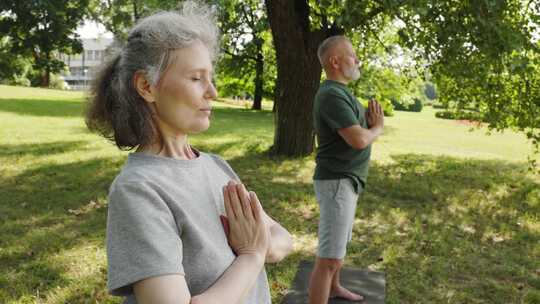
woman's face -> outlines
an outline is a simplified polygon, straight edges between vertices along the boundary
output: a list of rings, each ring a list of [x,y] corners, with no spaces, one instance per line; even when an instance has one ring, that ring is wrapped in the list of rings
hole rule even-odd
[[[211,101],[216,98],[217,94],[216,90],[212,82],[213,70],[211,58],[209,51],[201,42],[198,41],[189,47],[173,51],[170,55],[174,58],[173,63],[167,69],[157,85],[157,91],[155,103],[155,110],[162,129],[164,128],[176,135],[182,135],[199,133],[208,129],[210,124],[211,106]]]

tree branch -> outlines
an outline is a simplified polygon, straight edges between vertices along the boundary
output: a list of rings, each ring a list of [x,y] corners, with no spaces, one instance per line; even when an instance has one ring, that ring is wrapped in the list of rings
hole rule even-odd
[[[229,55],[234,59],[248,59],[252,60],[257,61],[257,58],[253,56],[250,56],[245,54],[239,55],[232,52],[229,49],[221,48],[222,52],[228,55]]]
[[[372,29],[371,27],[368,27],[368,31],[372,34],[385,50],[387,54],[389,54],[391,53],[391,49],[387,47],[384,43],[379,37]]]

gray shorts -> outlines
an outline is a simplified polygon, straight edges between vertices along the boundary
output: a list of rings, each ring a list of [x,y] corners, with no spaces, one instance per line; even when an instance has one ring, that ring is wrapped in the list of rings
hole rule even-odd
[[[346,246],[352,237],[352,230],[359,193],[356,194],[352,180],[348,178],[341,179],[321,180],[314,180],[314,187],[316,196],[320,211],[320,217],[318,231],[319,244],[318,247],[318,257],[322,258],[343,259],[346,253]],[[360,187],[359,192],[363,191]]]

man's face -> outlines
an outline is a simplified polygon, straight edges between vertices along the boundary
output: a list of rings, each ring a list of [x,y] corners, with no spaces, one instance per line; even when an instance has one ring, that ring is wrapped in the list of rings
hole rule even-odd
[[[339,64],[339,68],[343,76],[349,81],[353,81],[357,80],[360,76],[359,65],[359,61],[353,48],[351,43],[348,41],[343,41],[340,47]]]

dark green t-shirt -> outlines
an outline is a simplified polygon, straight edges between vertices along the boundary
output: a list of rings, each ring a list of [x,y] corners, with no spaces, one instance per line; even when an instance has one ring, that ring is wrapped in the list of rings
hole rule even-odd
[[[365,109],[351,93],[347,86],[338,82],[329,80],[325,80],[320,86],[314,101],[314,126],[318,142],[314,179],[335,179],[347,177],[352,178],[356,185],[357,190],[360,185],[365,186],[367,180],[369,163],[371,152],[371,145],[361,150],[357,150],[351,147],[339,134],[337,130],[358,124],[364,128],[368,128],[365,116]]]

